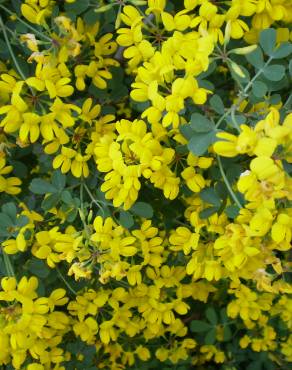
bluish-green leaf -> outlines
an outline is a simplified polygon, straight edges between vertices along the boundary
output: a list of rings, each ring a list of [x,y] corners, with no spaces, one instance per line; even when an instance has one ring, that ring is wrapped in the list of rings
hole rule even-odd
[[[72,222],[76,219],[78,212],[77,208],[76,208],[74,209],[73,209],[67,214],[66,218],[67,222]]]
[[[140,217],[149,218],[149,219],[153,217],[153,209],[151,205],[147,203],[143,202],[137,202],[132,206],[133,207],[129,210]]]
[[[236,218],[239,213],[239,209],[240,210],[238,206],[234,205],[229,205],[231,206],[227,206],[224,211],[228,217],[232,219]]]
[[[213,95],[210,99],[210,104],[214,111],[219,114],[224,114],[224,105],[222,100],[219,95]]]
[[[58,202],[60,197],[59,194],[53,193],[54,194],[50,194],[43,200],[41,205],[44,210],[47,211],[54,207],[57,203]]]
[[[29,187],[30,191],[36,194],[43,194],[50,193],[54,193],[58,191],[53,185],[42,179],[41,179],[35,178],[37,179],[33,179]]]
[[[66,176],[63,174],[62,174],[60,170],[56,170],[53,172],[52,181],[52,185],[57,189],[60,191],[61,190],[65,187],[66,181]]]
[[[279,81],[284,77],[285,71],[285,67],[281,65],[270,65],[266,67],[265,67],[263,71],[264,76],[271,81]]]
[[[252,86],[252,91],[255,96],[260,98],[266,95],[268,88],[266,84],[261,81],[255,81]]]
[[[192,129],[196,132],[202,133],[209,132],[215,128],[215,125],[208,119],[204,116],[198,113],[193,113],[191,117],[190,125]]]
[[[28,262],[26,268],[34,275],[35,275],[40,278],[45,278],[49,276],[50,271],[46,264],[41,260],[34,257],[32,257]]]
[[[6,214],[4,213],[0,213],[0,227],[1,229],[5,229],[9,227],[13,226],[13,222],[10,217]]]
[[[262,362],[260,361],[252,361],[254,362],[250,362],[248,366],[247,365],[246,370],[260,370],[264,369],[262,367]]]
[[[20,228],[28,224],[29,222],[29,221],[28,217],[24,215],[20,215],[16,220],[16,226]]]
[[[205,188],[199,193],[200,197],[203,201],[213,205],[217,207],[220,207],[221,203],[221,201],[218,195],[215,191],[214,188]]]
[[[122,226],[126,228],[130,228],[134,225],[134,221],[133,217],[130,212],[122,211],[121,210],[119,217],[119,221]]]
[[[275,59],[279,59],[284,58],[288,56],[292,53],[292,44],[289,42],[282,42],[272,53],[272,57]]]
[[[204,339],[205,344],[210,345],[214,344],[216,341],[216,328],[212,328],[212,329],[208,331],[205,337],[205,341]]]
[[[194,134],[194,132],[190,125],[191,124],[185,124],[180,126],[180,131],[184,137],[188,140],[192,139],[191,138]]]
[[[78,15],[86,11],[89,6],[89,0],[84,0],[80,1],[81,0],[70,3],[65,3],[65,11],[69,13],[71,13],[75,15]]]
[[[194,133],[188,144],[188,147],[190,151],[194,154],[198,156],[200,156],[206,153],[210,145],[212,145],[216,140],[216,132],[214,131],[209,131],[211,132],[201,133]]]
[[[218,321],[217,313],[216,312],[214,308],[212,307],[208,307],[205,313],[205,315],[208,320],[211,324],[216,325]]]
[[[223,331],[223,335],[224,341],[229,341],[232,337],[232,332],[229,326],[227,325],[225,325]]]
[[[213,206],[211,207],[206,208],[199,213],[199,217],[202,219],[205,219],[209,217],[217,212],[218,212],[219,208],[220,207]]]
[[[289,73],[291,77],[292,75],[292,58],[289,63]]]
[[[268,55],[272,55],[276,44],[276,30],[271,28],[268,28],[261,31],[259,41],[262,48],[264,52]]]
[[[259,69],[264,65],[264,61],[263,54],[260,48],[259,47],[250,53],[245,55],[246,58],[249,63],[255,67]]]
[[[192,332],[205,332],[211,329],[212,327],[213,326],[208,323],[200,320],[193,320],[190,325],[190,328]]]
[[[16,205],[12,202],[8,202],[10,203],[5,203],[1,208],[2,212],[8,215],[10,219],[14,222],[16,221],[17,211]]]
[[[62,191],[61,195],[61,199],[64,203],[68,205],[73,205],[74,207],[74,201],[71,194],[68,190],[63,190],[65,191]]]

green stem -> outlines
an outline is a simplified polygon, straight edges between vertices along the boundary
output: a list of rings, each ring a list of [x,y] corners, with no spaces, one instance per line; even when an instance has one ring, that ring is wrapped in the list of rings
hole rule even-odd
[[[9,257],[8,254],[6,254],[4,250],[2,250],[4,262],[5,267],[6,271],[6,275],[10,277],[15,277],[15,273],[11,262]]]
[[[86,183],[83,183],[84,187],[90,198],[93,203],[97,205],[97,206],[101,211],[103,214],[104,216],[104,211],[102,207],[101,207],[99,203],[93,196],[90,190],[87,186]]]
[[[283,107],[285,110],[287,106],[287,109],[292,102],[292,92],[287,99],[284,105],[283,106]]]
[[[59,271],[58,267],[55,268],[59,276],[62,280],[64,283],[68,288],[74,295],[78,295],[78,293],[73,289],[69,283],[62,274],[60,270]]]
[[[23,80],[26,80],[26,78],[17,61],[15,57],[14,53],[12,49],[6,32],[6,28],[5,27],[1,15],[0,17],[0,26],[1,26],[5,41],[10,54],[12,59],[19,74]]]
[[[231,117],[232,121],[233,122],[235,127],[240,134],[241,130],[235,116],[235,112],[237,108],[237,105],[233,105],[230,112]]]
[[[224,119],[230,114],[231,109],[232,108],[228,109],[218,121],[215,126],[217,128],[218,128]]]
[[[6,12],[11,15],[16,17],[20,23],[24,24],[26,27],[33,31],[45,40],[50,42],[51,44],[52,40],[52,39],[36,29],[32,26],[26,22],[24,21],[14,13],[8,9],[4,6],[0,4],[0,8],[1,8]]]
[[[242,100],[244,100],[246,94],[252,85],[258,77],[262,74],[264,70],[269,64],[272,60],[273,58],[271,55],[268,60],[266,62],[263,67],[260,68],[256,74],[250,81],[246,86],[243,91],[241,95],[243,95]]]
[[[252,78],[243,90],[239,93],[238,97],[238,101],[230,107],[218,121],[215,126],[217,129],[219,126],[226,117],[230,114],[235,127],[238,131],[240,133],[241,131],[235,117],[235,113],[237,109],[244,100],[246,97],[246,95],[249,90],[252,86],[256,79],[262,74],[264,70],[269,64],[272,60],[273,58],[271,55],[262,68],[260,68],[253,78]]]
[[[84,184],[82,181],[80,184],[80,198],[81,208],[79,212],[80,217],[83,225],[84,227],[85,232],[87,240],[90,240],[90,234],[88,228],[88,226],[85,221],[84,204]],[[80,212],[81,210],[81,214]]]
[[[231,186],[226,176],[222,165],[221,159],[217,154],[217,159],[220,171],[225,184],[232,198],[236,204],[239,208],[243,208],[240,202],[237,197],[233,191]]]

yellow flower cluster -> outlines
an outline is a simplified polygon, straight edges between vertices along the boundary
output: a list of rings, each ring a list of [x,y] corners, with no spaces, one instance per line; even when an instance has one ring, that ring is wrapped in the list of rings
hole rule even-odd
[[[272,368],[274,362],[282,368],[292,361],[292,304],[291,293],[292,185],[291,174],[292,150],[291,76],[292,0],[232,0],[227,2],[204,0],[167,1],[163,0],[83,1],[24,0],[17,7],[4,0],[0,4],[0,30],[12,62],[0,51],[0,134],[0,365],[26,370],[103,369],[118,370],[142,367],[159,368],[161,362],[171,367],[219,369],[251,368],[248,364],[260,351],[266,358],[263,367]],[[275,28],[275,48],[267,46],[261,31],[271,26]],[[283,99],[272,94],[283,87]]]
[[[58,346],[62,341],[62,337],[67,333],[70,326],[70,318],[63,312],[54,308],[64,306],[68,301],[65,290],[60,288],[55,290],[47,297],[39,297],[36,291],[38,287],[38,280],[34,277],[28,278],[24,277],[17,283],[15,278],[2,278],[1,283],[2,290],[0,293],[0,301],[6,302],[6,306],[1,306],[0,313],[1,339],[0,340],[1,345],[0,364],[7,364],[11,361],[14,368],[19,369],[25,361],[28,355],[40,362],[47,368],[56,369],[63,369],[60,365],[64,360],[65,356],[64,350]]]

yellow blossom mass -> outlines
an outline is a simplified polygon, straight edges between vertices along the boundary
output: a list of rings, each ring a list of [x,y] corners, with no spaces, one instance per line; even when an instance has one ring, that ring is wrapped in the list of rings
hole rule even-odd
[[[292,0],[236,0],[224,1],[202,0],[167,1],[163,0],[33,0],[15,1],[1,0],[0,8],[0,368],[4,370],[127,369],[230,370],[289,369],[292,358],[291,240],[292,236],[292,102],[291,87],[292,65]]]

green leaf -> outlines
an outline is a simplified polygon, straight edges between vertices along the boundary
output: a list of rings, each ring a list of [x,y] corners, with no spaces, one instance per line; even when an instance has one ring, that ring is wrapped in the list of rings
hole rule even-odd
[[[202,219],[205,219],[209,217],[217,212],[218,212],[219,208],[220,207],[211,206],[213,207],[209,207],[203,210],[199,213],[199,217]]]
[[[71,205],[75,206],[74,201],[71,194],[68,190],[64,190],[63,192],[62,190],[61,196],[61,200],[66,204],[71,206]]]
[[[185,124],[180,126],[180,131],[184,137],[188,140],[190,140],[194,134],[194,132],[189,124]]]
[[[246,368],[246,370],[261,370],[262,368],[262,362],[260,361],[254,361],[250,363]]]
[[[139,216],[145,218],[149,218],[149,219],[153,217],[153,209],[151,205],[147,203],[143,202],[136,202],[132,207],[130,210],[130,211]]]
[[[46,264],[41,260],[34,257],[33,257],[28,261],[27,265],[27,269],[33,274],[40,278],[45,278],[49,276],[50,271]]]
[[[267,91],[268,91],[268,87],[263,82],[259,81],[255,81],[252,86],[252,91],[255,96],[260,98],[266,95]]]
[[[1,229],[5,229],[9,227],[13,226],[13,222],[7,214],[1,213],[0,214],[0,227]]]
[[[221,201],[218,195],[215,191],[214,188],[204,188],[199,194],[201,199],[206,202],[212,204],[217,207],[220,207],[221,203]]]
[[[283,42],[273,51],[272,56],[275,59],[279,59],[284,58],[288,56],[292,53],[292,44],[289,42]]]
[[[131,213],[125,211],[121,211],[119,217],[119,221],[122,226],[126,228],[131,228],[134,224],[134,220],[132,215],[131,214]]]
[[[261,30],[259,41],[262,48],[264,52],[268,55],[272,55],[276,44],[276,30],[271,28],[269,28],[262,31]]]
[[[27,167],[25,164],[19,161],[17,161],[11,160],[10,163],[13,167],[13,174],[18,177],[20,178],[24,178],[26,177],[28,172]]]
[[[209,132],[215,128],[215,125],[208,119],[204,116],[198,113],[194,113],[193,115],[192,113],[190,124],[191,128],[196,132],[202,133]]]
[[[60,170],[55,170],[53,173],[52,179],[52,183],[54,187],[60,191],[61,190],[65,187],[66,181],[66,176],[63,174],[62,174]]]
[[[212,327],[213,326],[208,323],[200,320],[193,320],[190,325],[190,328],[192,332],[205,332],[211,329]]]
[[[243,115],[236,114],[234,117],[235,117],[235,119],[239,125],[244,124],[246,122],[247,118]],[[234,126],[234,124],[232,120],[232,118],[230,115],[226,117],[226,121],[232,126]]]
[[[292,58],[289,63],[289,73],[291,77],[292,75]]]
[[[279,104],[282,100],[281,95],[277,94],[273,94],[270,98],[269,100],[269,104],[274,105]]]
[[[24,215],[20,215],[16,220],[16,226],[20,228],[28,224],[29,222],[29,221],[28,217]]]
[[[212,307],[208,307],[205,313],[205,315],[208,320],[211,324],[216,325],[218,321],[217,313],[216,312],[214,308]]]
[[[201,73],[199,77],[202,79],[207,77],[213,73],[216,69],[217,68],[217,64],[216,61],[212,61],[209,65],[207,71],[206,71],[202,73]]]
[[[250,64],[259,69],[264,65],[264,61],[263,54],[260,48],[258,48],[256,49],[250,53],[246,55],[245,56],[245,57]]]
[[[205,341],[204,339],[205,344],[210,345],[214,344],[216,341],[216,328],[211,328],[213,329],[209,330],[205,337]]]
[[[53,194],[49,194],[42,202],[41,207],[46,211],[50,210],[52,208],[56,205],[59,200],[60,195],[55,193]]]
[[[198,156],[200,156],[207,152],[208,149],[210,145],[214,143],[217,139],[216,138],[216,132],[214,131],[209,131],[211,132],[203,133],[195,133],[190,140],[188,144],[188,147],[190,151],[194,154]]]
[[[68,213],[66,218],[67,222],[73,222],[77,216],[78,212],[79,211],[75,208],[76,209],[73,209]]]
[[[220,311],[220,318],[223,323],[226,323],[229,319],[226,312],[226,308],[222,308]]]
[[[83,15],[83,19],[86,24],[91,25],[95,24],[99,19],[100,15],[93,10],[94,9],[90,9]]]
[[[83,0],[81,1],[76,1],[73,3],[66,3],[65,6],[65,11],[69,13],[69,12],[75,15],[78,15],[86,11],[89,6],[89,0]]]
[[[229,326],[227,325],[225,325],[223,329],[223,335],[224,341],[229,341],[232,337],[232,332]]]
[[[36,178],[37,179],[33,179],[29,187],[30,191],[36,194],[40,194],[53,193],[57,192],[57,190],[53,185],[42,179]]]
[[[239,213],[239,209],[240,210],[238,206],[234,205],[230,205],[225,208],[225,212],[228,217],[232,219],[236,218]]]
[[[15,223],[17,215],[17,210],[16,205],[12,202],[11,202],[4,204],[1,208],[2,212],[8,215],[11,220]]]
[[[210,99],[210,104],[214,111],[219,114],[224,114],[224,105],[222,100],[219,95],[213,95]]]
[[[264,76],[271,81],[278,81],[282,79],[285,74],[285,67],[281,65],[270,65],[266,67],[265,68],[263,71]]]

